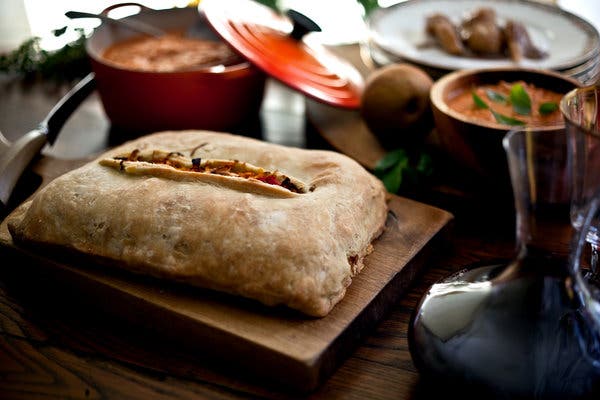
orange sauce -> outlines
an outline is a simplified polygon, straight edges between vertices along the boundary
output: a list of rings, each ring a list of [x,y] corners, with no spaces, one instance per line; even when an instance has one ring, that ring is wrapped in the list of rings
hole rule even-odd
[[[548,89],[537,87],[533,85],[522,81],[514,82],[508,82],[502,81],[496,84],[490,84],[475,86],[470,90],[466,90],[447,100],[448,106],[457,112],[475,120],[486,122],[498,123],[491,111],[492,110],[505,116],[523,121],[526,125],[533,126],[542,126],[557,125],[563,122],[562,116],[558,108],[550,113],[542,115],[539,111],[539,106],[544,103],[555,103],[557,106],[564,95]],[[511,87],[519,82],[528,94],[531,100],[531,112],[527,115],[523,115],[516,112],[513,108],[512,104],[505,102],[498,102],[492,101],[488,96],[486,91],[490,89],[503,95],[507,98],[509,98]],[[481,108],[476,105],[472,95],[473,91],[488,105],[490,109]]]
[[[194,70],[219,65],[230,65],[240,62],[241,58],[230,49],[225,43],[216,41],[195,39],[176,33],[170,33],[160,37],[139,36],[116,43],[107,48],[103,55],[105,59],[122,68],[151,72],[169,72]]]

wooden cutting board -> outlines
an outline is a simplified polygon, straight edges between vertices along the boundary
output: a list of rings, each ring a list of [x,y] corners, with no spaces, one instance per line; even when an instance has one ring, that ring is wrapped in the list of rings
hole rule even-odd
[[[345,297],[328,316],[320,319],[305,317],[294,311],[282,308],[268,308],[252,301],[214,292],[166,282],[99,267],[71,256],[48,256],[14,245],[5,220],[0,226],[0,250],[3,257],[12,257],[20,262],[2,263],[1,268],[27,268],[31,273],[22,276],[43,276],[57,293],[67,292],[78,302],[83,302],[124,320],[140,329],[150,329],[166,338],[188,346],[202,358],[224,365],[232,370],[239,369],[258,378],[281,383],[302,390],[311,390],[329,376],[354,347],[377,323],[397,300],[423,266],[432,247],[453,218],[451,214],[443,210],[397,196],[392,196],[386,231],[376,242],[374,252],[367,257],[364,270],[351,284]],[[44,177],[44,183],[77,163],[43,159],[33,168]]]

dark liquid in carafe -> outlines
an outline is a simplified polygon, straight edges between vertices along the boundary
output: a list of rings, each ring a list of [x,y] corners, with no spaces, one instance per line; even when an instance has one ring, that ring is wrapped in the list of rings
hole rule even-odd
[[[446,396],[454,390],[463,398],[469,394],[481,398],[568,398],[600,398],[600,340],[591,330],[585,315],[580,312],[577,300],[569,286],[569,279],[565,272],[564,261],[531,257],[524,261],[527,265],[497,265],[470,270],[434,285],[422,301],[422,305],[412,317],[409,332],[409,344],[413,361],[424,377],[423,385],[429,393],[441,390]]]

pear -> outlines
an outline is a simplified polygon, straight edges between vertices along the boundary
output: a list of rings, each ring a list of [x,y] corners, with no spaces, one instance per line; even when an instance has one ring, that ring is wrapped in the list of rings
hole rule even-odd
[[[434,80],[423,70],[415,66],[405,63],[397,63],[382,67],[374,71],[367,77],[361,99],[360,113],[369,130],[376,136],[384,147],[391,148],[414,145],[422,142],[433,126],[429,94]]]

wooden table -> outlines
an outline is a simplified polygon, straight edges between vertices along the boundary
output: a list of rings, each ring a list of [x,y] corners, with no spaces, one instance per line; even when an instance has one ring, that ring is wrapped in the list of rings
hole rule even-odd
[[[23,276],[18,265],[1,269],[0,278],[0,398],[207,398],[294,398],[387,399],[428,398],[436,388],[431,382],[421,382],[408,351],[407,332],[410,315],[422,295],[433,282],[470,264],[510,257],[513,253],[514,240],[511,204],[505,205],[503,212],[484,206],[473,207],[473,198],[451,195],[447,191],[428,190],[414,194],[417,200],[446,209],[455,215],[454,227],[446,238],[436,246],[423,271],[377,327],[371,330],[329,379],[312,393],[299,393],[276,384],[254,379],[227,366],[217,365],[175,343],[77,303],[71,297],[58,295],[45,281],[34,276]],[[261,117],[263,134],[267,140],[298,146],[317,148],[332,148],[319,122],[319,112],[328,112],[309,102],[307,119],[303,97],[271,81]],[[38,122],[67,88],[46,82],[28,84],[4,75],[0,81],[0,129],[12,140],[24,133]],[[97,96],[88,99],[67,124],[55,146],[44,150],[46,156],[76,159],[96,152],[119,141],[114,137]]]
[[[429,399],[435,396],[452,396],[444,388],[421,378],[413,363],[408,349],[407,332],[411,314],[428,287],[438,280],[469,265],[484,264],[511,257],[514,252],[514,215],[510,198],[497,199],[483,196],[476,187],[471,191],[454,187],[453,168],[448,168],[448,181],[438,182],[437,186],[407,196],[453,213],[455,217],[452,228],[442,241],[438,242],[422,271],[375,328],[370,330],[329,378],[313,392],[301,393],[274,383],[259,381],[226,365],[218,365],[180,344],[139,329],[139,327],[80,304],[71,297],[56,292],[43,277],[24,275],[18,263],[3,258],[0,263],[0,277],[0,399],[58,398],[93,399],[100,398],[137,399],[206,398],[223,399],[274,398],[345,399]],[[270,81],[262,113],[261,129],[265,140],[293,146],[339,150],[345,148],[367,166],[372,166],[381,148],[358,154],[362,146],[349,146],[342,132],[333,136],[327,124],[340,116],[312,103],[305,103],[304,97]],[[123,140],[112,129],[104,114],[98,96],[93,94],[68,122],[54,146],[43,151],[46,157],[37,161],[25,176],[14,203],[24,199],[37,179],[35,172],[51,157],[61,158],[64,168],[74,165],[72,161],[96,153]],[[35,126],[69,87],[48,82],[27,83],[10,76],[0,75],[0,132],[13,141]],[[10,17],[5,21],[2,40],[14,39],[9,45],[17,44],[30,33],[17,18]],[[351,117],[344,128],[355,129],[356,116]],[[5,9],[5,16],[18,15]],[[13,9],[19,2],[8,2]]]

